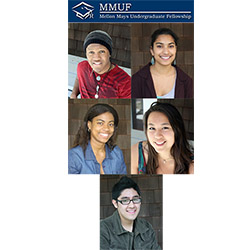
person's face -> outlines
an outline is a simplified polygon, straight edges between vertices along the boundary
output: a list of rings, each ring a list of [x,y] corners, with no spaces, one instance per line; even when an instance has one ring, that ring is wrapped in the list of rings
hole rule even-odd
[[[117,201],[113,200],[112,201],[113,205],[114,205],[118,212],[120,216],[121,220],[121,222],[132,221],[134,221],[138,215],[140,210],[141,203],[137,204],[134,204],[133,201],[129,201],[131,202],[127,205],[124,205]],[[118,200],[131,200],[134,198],[138,198],[140,197],[136,190],[133,189],[133,188],[129,188],[123,190],[118,198]]]
[[[86,55],[89,63],[93,70],[98,73],[101,74],[105,73],[109,69],[110,65],[110,54],[108,49],[104,46],[100,44],[93,44],[95,43],[88,45],[86,49]]]
[[[150,113],[147,123],[147,131],[146,131],[149,143],[153,146],[157,153],[163,152],[165,151],[169,151],[172,147],[174,145],[175,139],[174,131],[173,130],[168,119],[163,113],[154,111],[156,112],[154,112]]]
[[[153,48],[150,49],[152,56],[154,56],[155,60],[155,64],[166,65],[171,65],[175,59],[176,57],[177,47],[173,38],[171,35],[164,35],[164,34],[158,36],[153,45]]]
[[[104,143],[108,142],[108,141],[113,134],[114,132],[114,119],[113,115],[109,112],[107,112],[102,114],[101,114],[93,118],[92,121],[88,121],[88,127],[90,130],[90,140],[94,142]]]

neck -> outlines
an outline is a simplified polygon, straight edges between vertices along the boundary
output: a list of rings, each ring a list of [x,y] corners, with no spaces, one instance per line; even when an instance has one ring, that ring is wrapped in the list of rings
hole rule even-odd
[[[128,231],[131,232],[133,231],[133,225],[134,221],[132,220],[123,220],[121,217],[121,223],[123,228]]]
[[[112,69],[112,65],[113,66],[111,62],[110,62],[109,66],[107,68],[100,72],[96,72],[95,70],[95,72],[99,74],[104,74],[108,72]],[[93,71],[94,71],[94,70],[93,69]]]
[[[160,153],[158,153],[158,157],[164,161],[172,160],[173,158],[173,157],[170,152],[169,150],[168,152]]]
[[[105,151],[105,143],[101,143],[96,141],[92,139],[90,139],[90,143],[93,151],[96,156],[96,153]]]
[[[167,66],[159,64],[156,62],[155,64],[151,66],[153,69],[157,74],[169,76],[169,75],[173,74],[174,67],[171,65],[165,65]]]

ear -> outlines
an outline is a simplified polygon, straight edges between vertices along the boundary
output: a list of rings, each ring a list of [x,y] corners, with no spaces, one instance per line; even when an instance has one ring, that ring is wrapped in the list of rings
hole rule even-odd
[[[116,200],[113,199],[112,201],[112,205],[113,204],[115,208],[117,208],[117,204]]]
[[[154,52],[153,51],[152,46],[150,46],[150,52],[152,56],[154,56]]]
[[[91,125],[92,125],[91,121],[88,121],[87,124],[88,129],[91,130]]]

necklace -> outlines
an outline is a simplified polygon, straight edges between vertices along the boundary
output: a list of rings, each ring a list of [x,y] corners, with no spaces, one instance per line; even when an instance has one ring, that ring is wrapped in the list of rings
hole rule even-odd
[[[164,159],[160,157],[160,158],[165,165],[167,162],[168,161],[173,159],[174,158],[170,157],[166,159]]]
[[[106,74],[103,78],[101,82],[101,75],[97,75],[96,77],[94,72],[94,78],[97,82],[96,81],[97,86],[96,84],[96,90],[95,99],[98,99],[99,97],[99,93],[98,95],[101,83],[103,83],[106,78],[108,75],[109,74]],[[109,73],[112,67],[112,63],[110,63],[110,65],[109,69],[102,74]]]
[[[161,158],[158,158],[158,167],[159,169],[157,173],[162,174],[173,174],[174,172],[175,167],[175,163],[174,158],[170,157],[165,159]]]

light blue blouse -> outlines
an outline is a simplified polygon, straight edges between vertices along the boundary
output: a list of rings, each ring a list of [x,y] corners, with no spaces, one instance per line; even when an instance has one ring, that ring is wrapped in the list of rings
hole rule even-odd
[[[68,174],[100,174],[100,165],[97,161],[89,141],[85,153],[85,157],[82,147],[78,146],[69,150],[68,155]],[[122,152],[118,146],[117,146],[111,151],[107,145],[105,145],[106,156],[102,163],[103,170],[105,174],[127,174],[126,166],[124,160]]]

